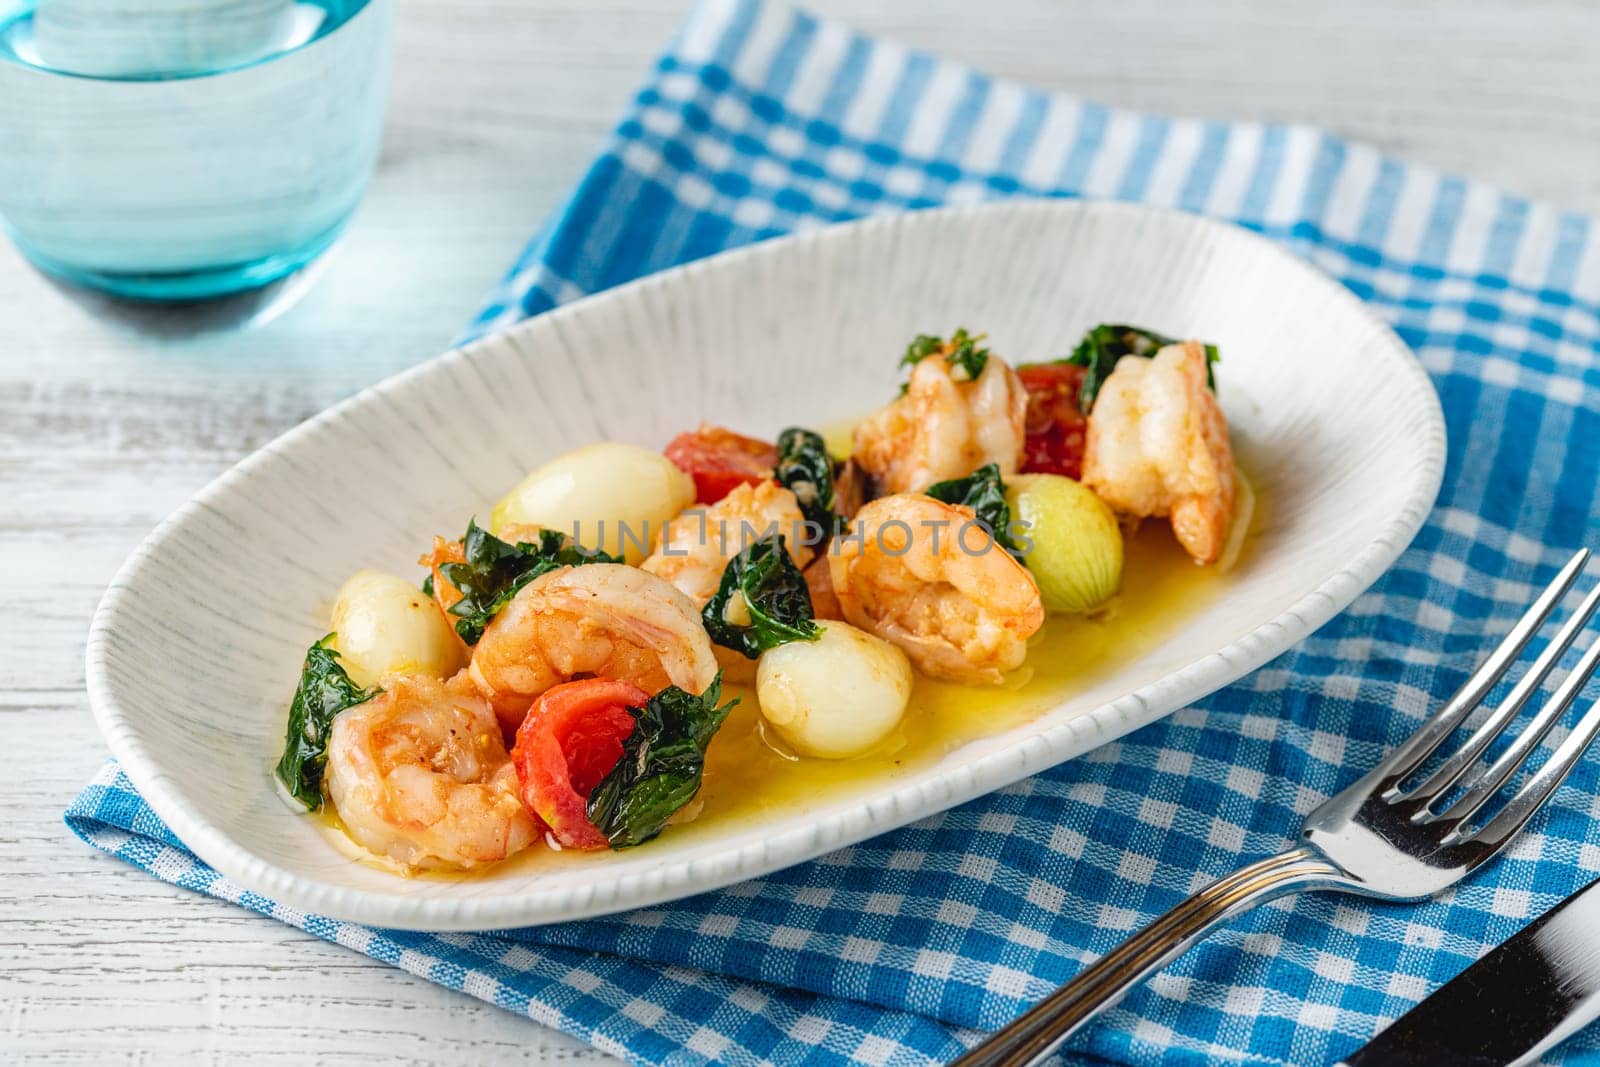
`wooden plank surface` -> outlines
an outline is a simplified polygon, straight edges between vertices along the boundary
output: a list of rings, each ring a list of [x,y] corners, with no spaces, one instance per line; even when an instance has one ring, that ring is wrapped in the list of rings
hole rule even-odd
[[[174,889],[92,852],[69,837],[59,813],[106,755],[83,695],[82,641],[98,595],[122,558],[166,512],[249,450],[336,399],[446,347],[527,236],[577,177],[683,13],[683,0],[401,0],[392,111],[381,167],[351,232],[302,290],[204,311],[133,312],[52,286],[0,245],[0,549],[5,553],[6,655],[0,662],[0,733],[11,753],[0,787],[0,1058],[59,1063],[357,1062],[375,1056],[444,1063],[600,1058],[535,1025],[226,905]],[[1586,0],[1443,2],[1235,0],[1183,5],[1147,0],[856,0],[817,0],[815,8],[991,70],[1112,103],[1187,115],[1305,121],[1571,208],[1600,213],[1600,69],[1592,62],[1600,11]]]

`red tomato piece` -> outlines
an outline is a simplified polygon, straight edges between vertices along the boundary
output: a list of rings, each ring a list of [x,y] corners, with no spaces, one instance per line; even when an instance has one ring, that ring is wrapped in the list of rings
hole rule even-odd
[[[629,682],[602,678],[591,678],[560,684],[546,691],[535,702],[517,732],[515,745],[511,753],[525,806],[546,823],[562,847],[589,850],[609,847],[607,837],[589,820],[586,810],[588,795],[621,758],[623,744],[636,724],[627,708],[644,706],[650,694]]]
[[[1077,479],[1081,476],[1086,437],[1087,417],[1079,410],[1078,399],[1086,368],[1068,364],[1041,364],[1017,368],[1017,373],[1028,393],[1025,446],[1021,472],[1058,474]]]
[[[664,449],[665,457],[694,478],[698,503],[715,504],[740,484],[759,484],[772,478],[777,459],[776,447],[771,443],[743,436],[721,427],[702,425],[698,430],[677,435]]]

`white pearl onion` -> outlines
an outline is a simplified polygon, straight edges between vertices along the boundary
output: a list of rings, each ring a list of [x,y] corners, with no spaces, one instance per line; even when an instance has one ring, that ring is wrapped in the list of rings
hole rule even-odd
[[[841,621],[827,621],[818,640],[790,642],[762,653],[757,666],[757,693],[761,711],[768,724],[801,755],[829,758],[843,758],[861,754],[879,743],[900,723],[909,702],[914,674],[905,653],[892,644]]]
[[[442,678],[454,673],[462,664],[462,647],[444,614],[418,586],[395,575],[365,569],[355,574],[340,588],[330,619],[341,664],[356,684],[367,688],[387,674],[422,674]]]

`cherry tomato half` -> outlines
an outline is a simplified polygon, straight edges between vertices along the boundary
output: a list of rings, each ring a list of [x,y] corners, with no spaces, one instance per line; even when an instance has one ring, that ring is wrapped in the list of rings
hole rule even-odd
[[[1017,373],[1028,393],[1024,455],[1021,472],[1058,474],[1077,479],[1081,476],[1087,424],[1086,416],[1079,410],[1078,399],[1086,368],[1068,364],[1040,364],[1017,368]]]
[[[772,478],[777,458],[776,447],[771,443],[743,436],[721,427],[703,425],[697,430],[680,434],[665,447],[664,453],[671,462],[692,476],[696,486],[698,504],[716,503],[740,484],[759,484]]]
[[[609,847],[606,836],[589,820],[586,810],[588,795],[621,758],[623,744],[636,725],[628,707],[643,707],[650,695],[630,682],[602,678],[591,678],[560,684],[541,694],[519,727],[511,756],[520,783],[524,805],[547,824],[562,847],[589,850]]]

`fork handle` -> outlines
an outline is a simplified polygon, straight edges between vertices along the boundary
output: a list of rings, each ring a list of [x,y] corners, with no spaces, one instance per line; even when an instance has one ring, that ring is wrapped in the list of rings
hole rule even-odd
[[[1336,884],[1340,871],[1310,848],[1298,847],[1249,865],[1205,887],[1148,925],[990,1038],[955,1061],[956,1067],[1022,1067],[1040,1062],[1053,1053],[1082,1026],[1113,1005],[1151,973],[1169,963],[1216,927],[1259,904],[1294,892]]]

